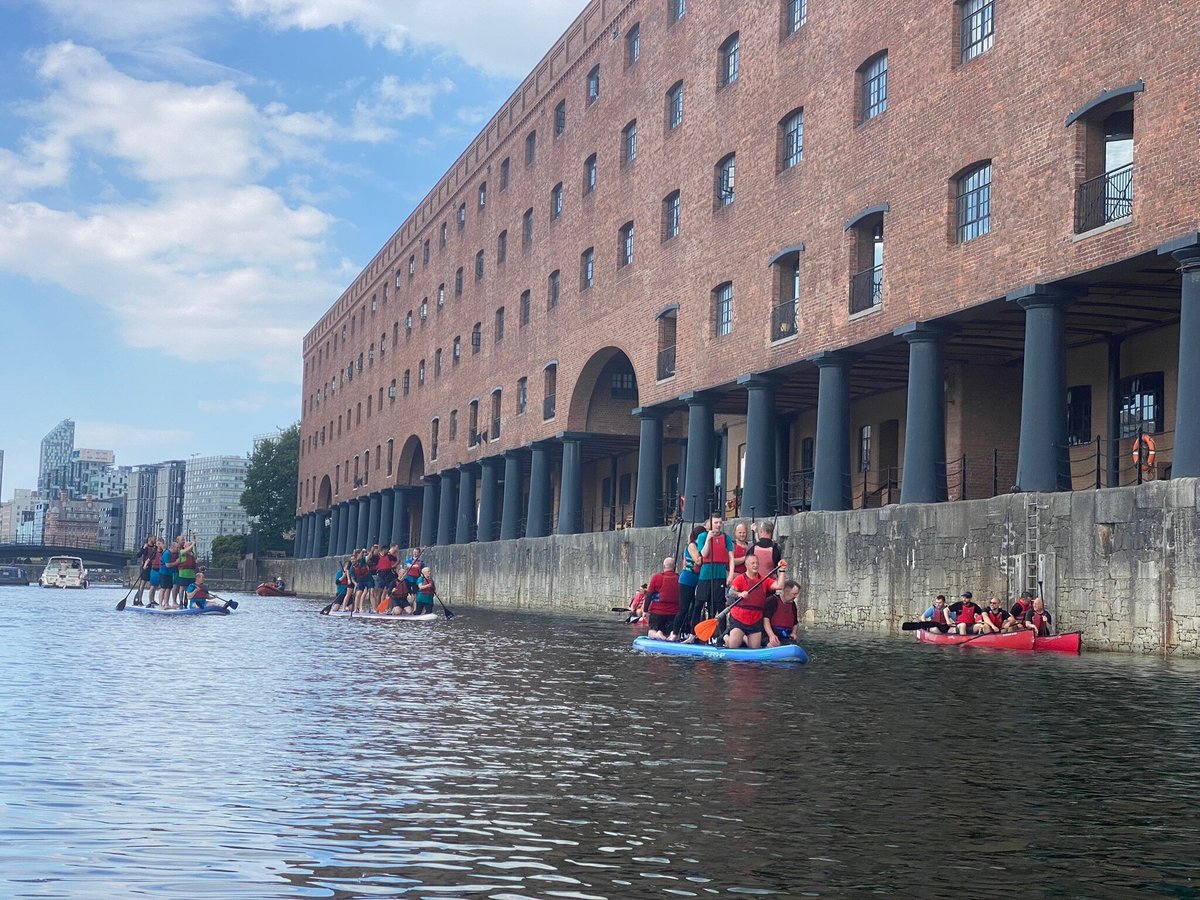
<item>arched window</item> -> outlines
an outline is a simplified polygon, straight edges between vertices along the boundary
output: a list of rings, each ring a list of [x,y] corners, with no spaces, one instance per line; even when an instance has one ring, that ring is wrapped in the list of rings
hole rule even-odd
[[[719,208],[731,205],[735,198],[735,187],[736,153],[731,153],[721,159],[715,167],[715,206]]]
[[[803,159],[804,112],[802,108],[798,108],[787,115],[779,122],[781,170],[788,170],[798,165]]]
[[[859,68],[860,95],[860,121],[864,122],[881,114],[887,109],[887,86],[888,56],[886,50],[875,55]]]
[[[720,65],[719,84],[724,87],[733,83],[738,79],[740,72],[740,34],[736,31],[722,43],[719,50]]]
[[[667,125],[670,130],[682,125],[684,109],[684,82],[678,81],[666,93],[666,115]]]

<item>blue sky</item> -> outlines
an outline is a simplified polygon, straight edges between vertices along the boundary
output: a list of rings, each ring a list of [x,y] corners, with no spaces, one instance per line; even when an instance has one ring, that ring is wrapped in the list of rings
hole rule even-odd
[[[39,439],[64,417],[76,420],[76,446],[113,449],[119,464],[133,465],[199,454],[245,454],[254,438],[299,418],[300,343],[306,330],[325,311],[584,6],[579,0],[0,0],[0,294],[0,373],[7,388],[0,442],[5,454],[2,500],[36,482]]]

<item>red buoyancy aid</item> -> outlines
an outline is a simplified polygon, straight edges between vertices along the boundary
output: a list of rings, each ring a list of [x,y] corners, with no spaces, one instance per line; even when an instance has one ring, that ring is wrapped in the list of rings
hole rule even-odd
[[[986,608],[983,614],[986,619],[995,627],[999,628],[1003,623],[1008,614],[1002,609],[996,609]]]
[[[1047,612],[1040,613],[1032,613],[1028,619],[1036,626],[1036,634],[1039,636],[1048,636],[1050,633],[1049,628],[1050,618]]]
[[[679,575],[673,571],[656,573],[651,579],[648,588],[648,593],[653,594],[657,593],[657,597],[650,605],[650,611],[656,615],[676,614],[679,610]]]
[[[371,574],[371,570],[364,560],[361,558],[353,565],[353,574],[356,580],[364,580]]]
[[[196,557],[193,551],[184,551],[179,554],[179,569],[186,569],[190,570],[195,569],[196,563]]]
[[[382,554],[379,559],[376,568],[376,572],[383,572],[393,570],[395,567],[395,559],[388,554]]]
[[[205,600],[210,599],[210,594],[207,588],[207,585],[196,585],[191,597],[194,599]]]
[[[436,591],[436,587],[432,579],[428,579],[422,581],[418,586],[418,594],[425,595],[431,597]]]
[[[711,533],[707,537],[702,552],[702,563],[728,566],[730,559],[728,544],[728,537],[722,532],[717,532],[715,536]]]
[[[735,574],[743,574],[745,571],[745,559],[748,554],[752,552],[749,546],[743,548],[735,540],[733,553],[734,569]],[[769,571],[769,569],[764,570],[759,571]]]
[[[773,543],[765,546],[757,543],[752,548],[753,554],[757,557],[759,564],[759,573],[763,574],[771,572],[776,567],[775,556],[775,546]]]
[[[934,607],[932,621],[937,624],[952,624],[948,617],[946,607]]]
[[[777,597],[773,609],[770,613],[771,625],[776,628],[791,629],[797,625],[797,613],[795,601],[784,601],[781,597]]]
[[[741,599],[730,611],[730,615],[736,620],[748,625],[754,624],[762,619],[768,593],[774,586],[773,580],[769,578],[755,577],[752,581],[748,575],[743,574],[735,577],[732,582],[731,587],[739,593],[748,591],[746,597]]]

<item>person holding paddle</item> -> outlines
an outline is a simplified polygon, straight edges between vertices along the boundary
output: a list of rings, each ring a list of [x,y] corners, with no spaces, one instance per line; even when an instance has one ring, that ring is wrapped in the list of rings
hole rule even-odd
[[[696,543],[700,535],[704,533],[705,527],[697,524],[692,530],[688,539],[688,544],[684,551],[683,565],[679,573],[679,610],[666,640],[677,641],[691,633],[695,617],[693,613],[701,564],[700,553]]]
[[[428,565],[421,569],[421,576],[418,582],[414,615],[425,615],[434,613],[434,596],[436,592],[436,586],[432,578],[431,569]]]
[[[730,567],[733,560],[734,540],[723,531],[723,516],[715,513],[708,521],[708,529],[697,539],[697,547],[700,553],[701,564],[695,599],[706,618],[710,612],[721,608],[724,604],[725,592],[732,574]],[[694,629],[694,622],[688,622],[688,631]],[[694,636],[688,640],[695,641]]]
[[[800,590],[800,584],[792,578],[784,582],[778,593],[769,595],[764,610],[764,617],[769,621],[771,629],[778,638],[780,643],[796,643],[799,618],[797,600]]]
[[[730,594],[737,597],[734,603],[728,610],[729,618],[729,630],[725,637],[725,646],[730,649],[736,649],[744,645],[752,649],[761,648],[764,632],[767,637],[767,647],[779,646],[779,640],[773,629],[772,620],[764,616],[768,595],[775,587],[775,582],[769,575],[760,577],[758,559],[753,553],[746,556],[746,573],[734,577],[730,585]]]
[[[156,548],[157,544],[154,535],[149,535],[146,540],[139,554],[140,559],[139,576],[136,593],[133,602],[133,606],[143,606],[142,597],[144,589],[150,582],[153,560],[157,553]],[[151,585],[151,600],[153,600],[154,587]]]

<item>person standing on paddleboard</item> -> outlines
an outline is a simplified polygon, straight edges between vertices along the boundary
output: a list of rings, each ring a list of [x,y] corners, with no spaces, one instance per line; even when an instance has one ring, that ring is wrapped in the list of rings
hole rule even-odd
[[[421,575],[418,585],[414,615],[425,615],[434,613],[434,596],[436,592],[436,586],[432,578],[431,568],[427,566],[421,569]]]
[[[679,572],[679,609],[667,639],[672,641],[681,640],[690,634],[694,617],[693,611],[695,607],[696,593],[701,563],[699,550],[696,543],[700,535],[706,531],[705,526],[697,525],[691,531],[684,553],[683,565]]]
[[[696,612],[701,612],[700,618],[706,618],[724,608],[726,589],[732,577],[730,566],[733,556],[734,540],[723,531],[723,518],[719,513],[709,519],[709,529],[701,535],[696,543],[702,557],[696,594]],[[694,629],[696,618],[686,624],[689,632]]]

